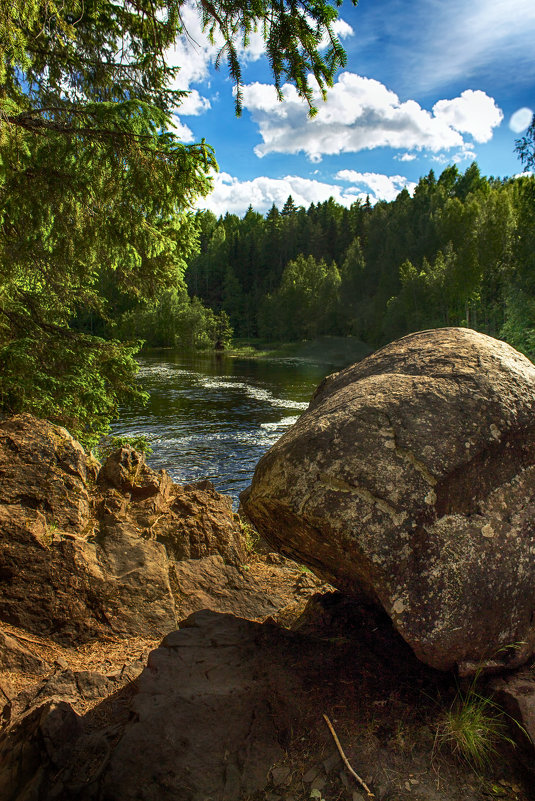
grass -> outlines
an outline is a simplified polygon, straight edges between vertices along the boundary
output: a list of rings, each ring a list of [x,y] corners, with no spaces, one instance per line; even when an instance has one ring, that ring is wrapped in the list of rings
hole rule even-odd
[[[237,515],[241,532],[244,538],[245,546],[247,552],[250,556],[256,552],[260,540],[260,536],[257,530],[249,523],[238,516]]]
[[[508,735],[508,729],[502,708],[491,699],[479,693],[474,679],[468,690],[463,691],[459,688],[450,707],[442,712],[437,723],[434,750],[446,747],[457,757],[466,763],[477,772],[481,772],[491,764],[493,758],[498,752],[498,745],[506,743],[514,746],[514,742]]]

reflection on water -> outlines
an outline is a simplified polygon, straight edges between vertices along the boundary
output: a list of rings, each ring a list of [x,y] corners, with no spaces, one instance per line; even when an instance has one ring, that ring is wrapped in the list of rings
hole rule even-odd
[[[250,482],[256,464],[261,456],[298,417],[307,406],[314,389],[325,374],[325,368],[314,364],[256,360],[238,360],[218,355],[208,356],[185,355],[166,350],[140,357],[139,381],[151,396],[146,406],[133,405],[123,409],[120,420],[114,425],[114,433],[130,436],[144,434],[154,450],[147,462],[156,470],[165,468],[176,482],[185,483],[208,477],[221,492],[236,497]]]

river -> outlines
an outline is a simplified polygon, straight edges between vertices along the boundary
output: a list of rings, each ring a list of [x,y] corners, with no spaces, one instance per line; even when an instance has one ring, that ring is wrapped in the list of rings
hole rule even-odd
[[[187,355],[163,349],[140,357],[139,381],[150,397],[146,406],[136,404],[122,409],[120,419],[114,426],[113,433],[129,436],[144,434],[153,450],[147,461],[155,470],[165,468],[177,483],[186,483],[208,477],[219,491],[232,496],[236,506],[239,493],[250,483],[256,464],[262,455],[304,411],[316,386],[329,370],[323,365],[296,361],[239,359],[216,355]]]

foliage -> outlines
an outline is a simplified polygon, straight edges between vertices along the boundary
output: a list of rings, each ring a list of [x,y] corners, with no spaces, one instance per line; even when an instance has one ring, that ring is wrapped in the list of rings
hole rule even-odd
[[[118,449],[124,446],[129,445],[137,451],[146,455],[152,454],[152,449],[146,437],[143,435],[127,437],[128,436],[115,436],[107,435],[102,438],[93,450],[99,460],[103,461]]]
[[[200,252],[190,260],[186,274],[189,291],[215,310],[225,309],[237,336],[278,341],[313,338],[324,335],[355,336],[375,346],[418,329],[452,325],[467,326],[505,339],[531,357],[535,357],[535,178],[526,176],[501,181],[482,177],[476,164],[471,164],[463,174],[455,167],[447,167],[437,179],[433,171],[420,179],[412,197],[404,190],[392,203],[380,202],[374,206],[358,201],[346,209],[331,199],[302,209],[289,196],[281,212],[274,205],[264,218],[249,209],[243,218],[228,214],[218,220],[210,212],[199,212]]]
[[[122,335],[127,338],[140,338],[148,345],[154,347],[179,347],[183,349],[207,349],[215,347],[228,347],[233,333],[225,311],[217,314],[202,304],[198,298],[190,299],[183,284],[176,287],[165,289],[151,301],[146,301],[123,315],[118,327]]]
[[[322,334],[335,333],[335,317],[340,281],[340,275],[334,263],[327,265],[325,261],[316,261],[313,256],[305,257],[301,255],[294,261],[290,261],[283,272],[280,286],[273,296],[267,296],[263,313],[263,321],[260,327],[260,335],[277,339],[287,337],[292,340],[310,339]]]
[[[257,552],[260,541],[260,535],[254,526],[242,518],[238,517],[239,524],[241,533],[244,539],[246,551],[250,556]]]
[[[535,169],[535,114],[525,135],[515,142],[515,149],[523,165],[526,170],[531,170]]]
[[[94,320],[101,335],[113,328],[114,296],[149,305],[165,287],[179,287],[184,268],[197,248],[197,225],[190,209],[197,198],[210,190],[210,173],[217,167],[212,149],[204,141],[185,146],[173,132],[173,114],[184,94],[172,88],[176,70],[166,64],[166,51],[184,31],[181,13],[186,0],[15,0],[0,7],[0,347],[4,360],[0,397],[3,412],[30,410],[67,425],[88,446],[116,413],[119,398],[133,390],[135,345],[95,336]],[[294,82],[300,95],[313,103],[307,73],[311,70],[323,91],[346,58],[331,28],[337,16],[336,5],[323,0],[315,3],[201,0],[194,4],[211,36],[221,43],[221,56],[227,55],[230,73],[237,86],[237,109],[241,103],[238,41],[246,47],[251,33],[258,28],[263,33],[276,86],[286,79]],[[190,311],[199,318],[208,314],[193,304]],[[320,41],[326,36],[331,45],[320,53]]]
[[[514,745],[507,733],[508,729],[501,709],[492,699],[478,693],[476,681],[474,679],[467,691],[458,690],[450,707],[444,711],[437,725],[435,743],[436,748],[447,747],[456,756],[465,762],[476,771],[481,771],[490,764],[500,742]]]

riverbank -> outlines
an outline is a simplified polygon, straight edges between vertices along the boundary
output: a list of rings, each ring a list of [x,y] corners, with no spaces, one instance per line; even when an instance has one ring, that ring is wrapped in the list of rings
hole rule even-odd
[[[276,343],[254,338],[234,339],[230,347],[220,352],[225,356],[233,358],[240,358],[266,360],[272,359],[303,362],[329,367],[333,369],[341,369],[363,358],[373,352],[373,347],[354,337],[323,336],[312,340]]]

